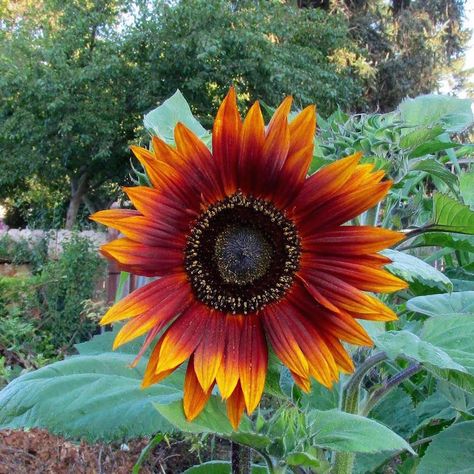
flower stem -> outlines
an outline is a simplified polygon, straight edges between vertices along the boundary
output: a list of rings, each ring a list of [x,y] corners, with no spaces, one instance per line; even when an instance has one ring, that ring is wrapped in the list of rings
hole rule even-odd
[[[231,442],[231,456],[232,474],[250,474],[251,455],[251,451],[249,447],[241,445],[235,442]]]
[[[358,414],[359,410],[359,401],[360,385],[367,372],[373,367],[389,357],[383,352],[379,352],[368,358],[360,365],[343,390],[342,401],[341,407],[343,411],[353,414]],[[338,474],[348,474],[352,473],[355,454],[348,452],[336,452],[334,460],[334,467],[331,473]]]
[[[397,374],[389,379],[385,381],[382,387],[374,391],[367,400],[366,404],[361,413],[363,416],[367,416],[370,412],[382,399],[402,382],[421,370],[422,367],[420,363],[415,363]]]

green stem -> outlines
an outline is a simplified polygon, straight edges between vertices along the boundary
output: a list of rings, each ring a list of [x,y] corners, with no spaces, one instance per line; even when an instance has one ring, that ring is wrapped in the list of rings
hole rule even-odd
[[[141,467],[155,447],[164,439],[164,435],[160,433],[152,438],[146,447],[142,450],[140,455],[132,470],[132,474],[139,474]]]
[[[367,400],[366,404],[361,413],[363,416],[367,416],[374,407],[389,393],[405,380],[409,378],[416,373],[420,371],[422,367],[420,363],[417,363],[410,366],[389,379],[385,381],[382,387],[374,391]]]
[[[368,358],[360,365],[343,390],[341,407],[343,411],[353,414],[358,414],[359,410],[359,400],[360,386],[363,379],[369,370],[381,362],[387,359],[388,357],[384,352],[380,352]],[[354,457],[355,457],[354,453],[346,452],[336,452],[334,460],[333,474],[351,474],[353,469]]]

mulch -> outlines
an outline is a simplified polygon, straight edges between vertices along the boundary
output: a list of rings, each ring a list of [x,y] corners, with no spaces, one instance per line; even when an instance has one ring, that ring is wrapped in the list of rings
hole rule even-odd
[[[0,431],[0,474],[130,474],[142,450],[148,443],[149,439],[140,439],[131,441],[124,444],[106,444],[102,443],[88,444],[84,442],[76,443],[52,434],[40,429],[33,429],[29,431],[15,430],[6,430]],[[197,451],[193,449],[189,441],[185,440],[172,440],[169,444],[165,442],[160,443],[153,451],[141,470],[140,474],[176,474],[181,473],[189,467],[200,463]],[[208,459],[207,446],[201,456]]]

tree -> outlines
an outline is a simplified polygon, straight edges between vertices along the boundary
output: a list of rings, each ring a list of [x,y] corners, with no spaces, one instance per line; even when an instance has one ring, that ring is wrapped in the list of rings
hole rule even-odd
[[[365,91],[367,110],[379,109],[385,111],[391,110],[397,106],[403,98],[431,92],[439,88],[440,82],[448,75],[453,75],[460,81],[466,78],[459,74],[463,64],[464,48],[469,35],[462,23],[464,12],[464,0],[392,0],[388,2],[384,0],[332,0],[328,6],[319,1],[306,0],[297,2],[301,8],[329,8],[335,12],[343,13],[349,23],[352,39],[362,48],[366,48],[368,61],[374,67],[375,73],[367,83]]]
[[[357,46],[350,40],[347,21],[341,16],[318,9],[289,8],[277,1],[188,0],[180,2],[133,0],[45,0],[39,3],[24,0],[19,2],[2,2],[0,61],[0,160],[3,172],[0,178],[0,198],[26,192],[34,179],[41,183],[40,187],[62,191],[69,201],[65,227],[73,227],[81,202],[93,210],[95,204],[90,197],[113,177],[113,182],[122,181],[129,170],[129,145],[141,132],[141,117],[178,89],[182,91],[203,123],[209,127],[216,108],[231,84],[236,84],[242,103],[261,98],[268,106],[276,106],[286,94],[293,94],[299,107],[316,101],[321,112],[327,115],[338,107],[349,108],[362,105],[362,85],[369,68]]]
[[[32,176],[54,188],[70,187],[70,199],[65,226],[70,229],[74,224],[81,201],[86,199],[88,192],[112,177],[122,176],[126,172],[129,155],[127,144],[133,137],[139,116],[133,108],[130,67],[122,54],[122,41],[118,31],[124,8],[123,2],[113,0],[79,1],[46,0],[38,4],[23,3],[21,12],[11,7],[4,13],[1,32],[2,46],[0,53],[0,94],[2,98],[0,113],[2,125],[0,133],[0,157],[4,171],[0,177],[0,189],[3,196],[23,187],[26,179]]]

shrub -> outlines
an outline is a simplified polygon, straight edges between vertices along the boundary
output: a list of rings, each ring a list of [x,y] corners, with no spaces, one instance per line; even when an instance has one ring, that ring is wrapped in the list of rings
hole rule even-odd
[[[43,328],[51,334],[53,344],[57,347],[64,346],[69,347],[73,344],[87,339],[97,330],[97,322],[85,316],[84,303],[95,295],[97,286],[104,274],[105,265],[99,257],[95,248],[89,239],[73,235],[70,241],[64,243],[63,250],[57,261],[51,261],[45,265],[41,273],[41,281],[40,295],[43,317]]]

